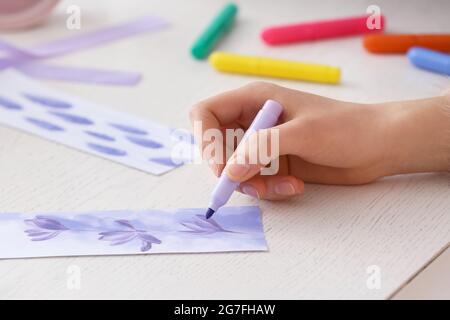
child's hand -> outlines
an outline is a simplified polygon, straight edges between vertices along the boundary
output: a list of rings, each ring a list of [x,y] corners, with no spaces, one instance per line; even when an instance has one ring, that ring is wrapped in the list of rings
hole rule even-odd
[[[235,164],[236,152],[232,157],[226,167],[226,172],[232,180],[241,181],[240,191],[255,197],[274,200],[287,198],[302,193],[305,182],[332,184],[361,184],[370,182],[382,176],[410,172],[448,170],[450,139],[444,134],[449,127],[450,117],[442,112],[443,97],[409,102],[377,104],[363,104],[344,102],[285,88],[271,84],[258,82],[212,97],[197,104],[191,111],[191,121],[202,121],[202,131],[210,129],[242,128],[246,130],[266,100],[271,99],[279,102],[285,108],[278,124],[279,134],[280,169],[277,175],[259,175],[260,168],[269,163],[247,164]],[[239,148],[239,152],[248,152],[252,145],[258,148],[258,140],[254,134],[246,142],[247,148]],[[217,176],[224,168],[225,159],[210,165]],[[209,142],[203,141],[203,135],[195,137],[203,150]]]

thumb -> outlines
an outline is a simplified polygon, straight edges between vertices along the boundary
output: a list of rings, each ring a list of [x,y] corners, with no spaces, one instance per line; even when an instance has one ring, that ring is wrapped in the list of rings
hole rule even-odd
[[[230,158],[225,167],[225,172],[231,180],[240,182],[245,181],[258,174],[259,174],[262,168],[267,166],[271,161],[276,159],[280,156],[288,153],[290,144],[288,132],[290,127],[287,123],[268,129],[259,130],[250,135],[247,140],[241,143]],[[276,171],[271,170],[270,174],[276,174]]]

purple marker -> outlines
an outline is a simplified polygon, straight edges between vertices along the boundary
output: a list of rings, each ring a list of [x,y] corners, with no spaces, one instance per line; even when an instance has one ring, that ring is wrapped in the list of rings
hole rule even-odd
[[[242,139],[240,143],[242,143],[253,133],[259,130],[269,128],[275,126],[279,117],[283,110],[282,106],[277,102],[273,100],[267,100],[262,108],[258,113]],[[206,218],[208,219],[221,207],[227,202],[240,183],[230,180],[224,170],[221,175],[218,183],[212,193],[212,199],[206,214]]]

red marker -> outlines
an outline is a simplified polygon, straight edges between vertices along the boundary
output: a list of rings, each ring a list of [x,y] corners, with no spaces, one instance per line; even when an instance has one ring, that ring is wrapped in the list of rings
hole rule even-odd
[[[384,27],[384,16],[380,15],[375,17],[370,15],[363,15],[365,16],[350,17],[337,19],[317,21],[270,27],[265,29],[261,34],[262,39],[269,45],[276,45],[321,39],[347,36],[352,35],[380,32]],[[379,26],[373,24],[373,19],[379,19]]]

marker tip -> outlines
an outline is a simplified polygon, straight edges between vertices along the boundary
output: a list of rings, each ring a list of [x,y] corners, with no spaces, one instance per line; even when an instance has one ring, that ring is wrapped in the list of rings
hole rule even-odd
[[[208,209],[206,213],[206,219],[208,219],[212,217],[212,216],[215,212],[213,209],[209,208]]]

